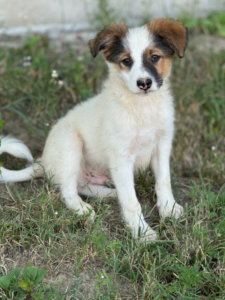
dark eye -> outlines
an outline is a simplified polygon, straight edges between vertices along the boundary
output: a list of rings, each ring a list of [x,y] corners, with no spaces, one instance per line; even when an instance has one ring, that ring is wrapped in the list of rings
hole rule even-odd
[[[131,64],[131,59],[127,58],[126,58],[122,60],[122,63],[126,66],[130,66]]]
[[[160,57],[159,55],[152,55],[151,58],[152,62],[155,63],[159,61]]]

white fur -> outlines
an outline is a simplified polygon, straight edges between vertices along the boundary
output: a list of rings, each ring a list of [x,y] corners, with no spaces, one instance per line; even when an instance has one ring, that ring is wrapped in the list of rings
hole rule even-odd
[[[33,157],[26,145],[24,144],[19,140],[15,138],[10,136],[5,136],[7,137],[0,137],[1,141],[0,151],[0,155],[5,152],[19,158],[25,159],[30,162],[33,163]],[[32,179],[32,173],[34,172],[35,168],[39,168],[36,164],[32,164],[27,168],[23,170],[17,171],[11,171],[1,167],[0,179],[0,183],[7,182],[17,182],[21,181],[30,180]]]
[[[121,74],[127,87],[128,87],[130,91],[136,94],[142,94],[143,92],[138,88],[137,84],[137,80],[141,78],[150,78],[152,81],[152,85],[148,92],[152,92],[158,90],[157,83],[154,76],[153,76],[143,68],[142,55],[145,49],[150,46],[153,46],[154,42],[153,41],[153,37],[145,26],[136,28],[129,29],[128,33],[123,40],[124,45],[131,51],[131,56],[134,60],[134,64],[129,72],[123,71],[122,70]]]
[[[6,152],[16,157],[28,160],[29,162],[33,162],[33,157],[26,145],[25,145],[19,140],[15,138],[10,136],[5,136],[7,137],[0,137],[1,139],[0,155],[5,152]]]
[[[139,227],[144,241],[156,239],[157,235],[149,226],[144,219],[134,188],[134,172],[139,169],[146,169],[150,164],[155,174],[156,184],[157,204],[160,215],[164,218],[171,215],[178,217],[182,214],[183,208],[175,202],[171,188],[169,160],[174,130],[174,116],[173,99],[170,93],[168,80],[164,79],[163,87],[144,96],[136,94],[137,90],[136,84],[137,78],[145,76],[145,71],[141,66],[141,56],[143,51],[151,42],[151,37],[145,28],[130,30],[126,39],[135,60],[134,65],[128,75],[121,74],[113,64],[109,63],[109,77],[105,83],[102,92],[97,96],[77,106],[72,110],[53,127],[46,142],[41,161],[45,171],[60,187],[62,196],[65,200],[67,206],[82,214],[93,208],[83,201],[78,194],[105,196],[115,196],[117,192],[123,216],[127,224],[131,229],[134,237],[138,238]],[[43,173],[37,164],[33,164],[33,169],[29,168],[18,172],[18,177],[14,176],[17,171],[7,171],[2,168],[2,181],[18,181],[28,179],[36,175],[37,170],[39,176]],[[3,138],[1,152],[11,152],[14,147],[14,155],[21,157],[18,153],[21,146],[15,139],[10,148]],[[117,190],[107,188],[103,185],[98,185],[92,182],[105,182],[109,176]],[[30,160],[26,147],[24,145],[24,157]],[[95,214],[92,209],[92,218]]]

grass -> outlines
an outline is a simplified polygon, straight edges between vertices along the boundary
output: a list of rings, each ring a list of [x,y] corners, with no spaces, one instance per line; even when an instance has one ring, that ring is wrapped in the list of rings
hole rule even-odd
[[[85,223],[86,217],[77,216],[73,211],[67,209],[59,199],[59,192],[46,180],[39,179],[28,183],[11,184],[0,190],[0,254],[1,258],[0,275],[6,275],[16,266],[22,270],[31,263],[36,267],[48,269],[40,289],[45,295],[45,299],[160,299],[204,299],[221,300],[225,298],[225,146],[225,121],[224,117],[225,105],[225,51],[215,54],[209,52],[201,53],[190,47],[183,60],[175,59],[171,80],[177,114],[176,121],[176,131],[171,161],[173,189],[177,200],[185,207],[185,213],[180,220],[168,219],[163,222],[155,209],[154,178],[150,171],[138,174],[136,181],[136,189],[147,220],[158,231],[159,241],[148,245],[139,244],[133,239],[121,219],[116,199],[104,200],[93,198],[87,200],[94,208],[97,213],[96,221],[91,226]],[[101,57],[94,60],[88,52],[81,55],[70,50],[59,53],[50,48],[46,38],[34,36],[28,39],[22,49],[0,49],[0,74],[1,118],[5,121],[3,130],[12,134],[26,131],[27,142],[35,156],[40,155],[40,149],[32,141],[37,139],[42,146],[50,129],[60,117],[76,104],[99,92],[101,85],[106,73],[106,68]],[[16,169],[23,167],[25,163],[3,154],[0,159],[8,167]],[[24,66],[24,59],[31,55],[32,61],[30,66]],[[1,299],[7,299],[2,288],[0,290]],[[58,76],[52,77],[52,70],[57,70]],[[17,299],[15,294],[9,299]]]
[[[225,37],[225,11],[221,10],[223,11],[214,12],[216,11],[211,12],[206,18],[199,18],[195,17],[189,13],[185,14],[182,16],[178,17],[183,23],[186,26],[190,29],[201,33],[212,34],[219,35],[217,36]]]

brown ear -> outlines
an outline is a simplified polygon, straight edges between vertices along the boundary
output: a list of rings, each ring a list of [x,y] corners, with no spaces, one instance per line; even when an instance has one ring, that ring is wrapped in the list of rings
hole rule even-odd
[[[182,23],[176,20],[171,19],[167,18],[164,18],[160,19],[155,19],[151,21],[147,24],[147,26],[152,33],[156,36],[161,38],[165,44],[166,43],[181,59],[184,55],[188,40],[188,33],[187,28],[182,25]]]
[[[125,36],[128,29],[125,24],[122,22],[118,24],[113,24],[109,25],[100,32],[99,32],[95,38],[89,41],[89,45],[91,53],[92,53],[93,57],[96,57],[99,52],[107,52],[117,44],[121,38]]]

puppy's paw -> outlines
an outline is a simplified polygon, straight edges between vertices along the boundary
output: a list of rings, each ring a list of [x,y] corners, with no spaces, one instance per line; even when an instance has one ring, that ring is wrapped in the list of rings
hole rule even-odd
[[[126,220],[128,228],[130,229],[134,238],[140,243],[153,241],[157,239],[157,234],[147,223],[144,218],[143,214],[141,213],[140,215],[136,214],[132,215],[134,216],[128,220]]]
[[[94,220],[95,216],[95,212],[91,205],[90,205],[87,203],[83,201],[82,202],[80,201],[78,206],[74,207],[71,208],[77,212],[77,214],[82,215],[87,215],[88,217],[87,221],[86,222],[90,223],[91,221],[91,224]]]
[[[95,214],[95,212],[91,205],[87,204],[88,203],[83,202],[83,209],[84,213],[82,214],[87,214],[87,215],[91,214],[90,215],[87,220],[86,222],[90,223],[94,222]]]
[[[173,205],[166,203],[165,205],[161,204],[162,205],[158,206],[159,210],[159,213],[162,219],[164,219],[171,216],[175,217],[175,219],[178,219],[183,213],[183,207],[177,203],[175,202],[174,201]]]
[[[154,230],[150,227],[149,226],[145,232],[141,231],[138,238],[138,242],[141,243],[147,243],[153,241],[157,239],[157,234],[155,230]]]

